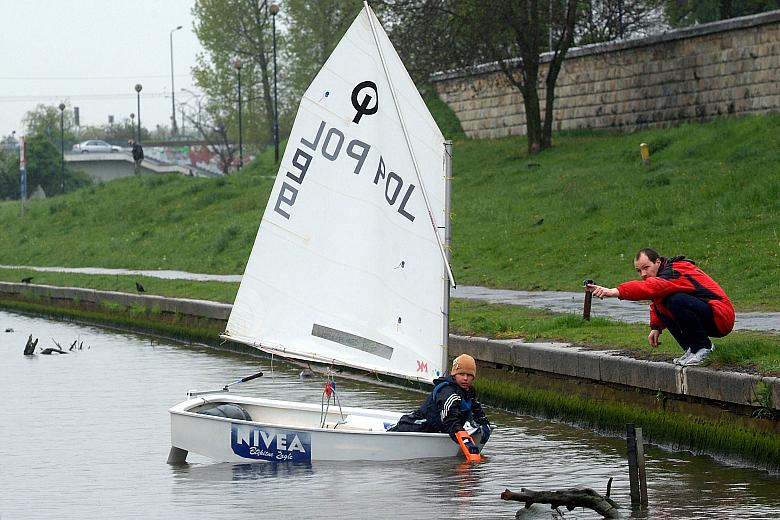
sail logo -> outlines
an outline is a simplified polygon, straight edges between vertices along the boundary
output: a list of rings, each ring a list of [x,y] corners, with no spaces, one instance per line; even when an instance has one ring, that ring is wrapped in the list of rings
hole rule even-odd
[[[363,81],[354,88],[351,95],[351,102],[356,111],[356,115],[353,119],[354,123],[358,124],[363,115],[372,115],[376,113],[378,109],[378,92],[376,84],[371,81]],[[361,92],[365,92],[362,101],[358,102],[358,97]],[[366,92],[367,88],[373,90],[374,96]],[[370,106],[372,99],[377,99],[373,106]]]
[[[291,160],[294,171],[287,171],[274,206],[274,211],[286,219],[292,218],[290,212],[295,203],[301,187],[317,152],[328,161],[335,162],[341,155],[342,149],[347,156],[355,161],[353,173],[359,176],[368,157],[372,145],[354,138],[348,142],[344,133],[333,126],[326,131],[326,121],[321,121],[316,134],[311,141],[303,137],[299,138],[301,144],[295,151]],[[395,208],[400,215],[412,222],[417,218],[406,208],[416,187],[410,183],[406,184],[403,178],[386,165],[384,158],[380,154],[376,167],[373,184],[383,189],[386,203]],[[363,114],[370,114],[376,110],[376,106],[368,108],[369,100],[367,95],[360,106],[365,108]]]
[[[429,373],[428,372],[428,366],[427,362],[422,362],[424,361],[417,360],[417,372]]]
[[[258,427],[232,423],[231,428],[231,447],[234,453],[244,458],[270,461],[275,462],[311,462],[311,442],[310,433],[297,431]]]

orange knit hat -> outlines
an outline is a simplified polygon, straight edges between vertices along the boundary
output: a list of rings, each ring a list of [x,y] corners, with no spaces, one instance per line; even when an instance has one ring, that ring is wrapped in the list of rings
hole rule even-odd
[[[452,364],[451,375],[462,374],[469,374],[476,377],[476,364],[474,358],[467,354],[462,354],[454,359]]]

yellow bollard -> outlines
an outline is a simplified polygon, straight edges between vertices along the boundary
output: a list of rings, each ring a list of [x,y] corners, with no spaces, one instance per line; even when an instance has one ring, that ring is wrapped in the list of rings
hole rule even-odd
[[[645,143],[641,143],[640,146],[640,150],[643,163],[643,164],[648,165],[650,164],[650,160],[649,156],[650,154],[648,145]]]

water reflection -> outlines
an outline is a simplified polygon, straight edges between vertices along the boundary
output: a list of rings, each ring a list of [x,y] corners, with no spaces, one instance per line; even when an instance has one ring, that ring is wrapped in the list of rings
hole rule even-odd
[[[603,493],[609,478],[614,477],[612,496],[623,507],[629,504],[624,442],[560,424],[490,410],[490,418],[499,428],[492,437],[483,463],[468,464],[456,459],[389,463],[217,464],[191,453],[188,466],[172,467],[165,463],[169,447],[169,407],[182,399],[190,388],[215,388],[261,369],[267,376],[237,387],[238,392],[274,398],[320,402],[322,382],[298,377],[297,367],[199,347],[173,344],[87,326],[0,312],[0,331],[13,327],[14,333],[0,333],[0,390],[5,398],[0,426],[0,518],[216,518],[350,518],[513,518],[523,504],[501,501],[500,494],[506,487],[517,492],[523,487],[539,490],[586,486]],[[780,518],[779,480],[761,472],[723,466],[709,458],[670,453],[647,446],[649,510],[623,513],[629,518]],[[346,380],[338,382],[342,404],[407,411],[417,406],[423,395],[405,390]],[[22,356],[22,349],[29,333],[40,338],[39,347],[52,346],[52,337],[65,346],[77,338],[92,348],[57,356]],[[546,505],[525,513],[524,518],[551,518]],[[567,514],[565,518],[594,519],[600,515],[579,509]]]

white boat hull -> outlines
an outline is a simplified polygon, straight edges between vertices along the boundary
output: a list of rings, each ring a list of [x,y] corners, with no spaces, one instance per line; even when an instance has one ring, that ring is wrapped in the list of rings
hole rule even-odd
[[[199,454],[220,462],[293,462],[332,461],[391,461],[430,458],[462,457],[460,447],[447,434],[433,433],[387,432],[386,428],[396,423],[402,414],[378,410],[349,407],[342,407],[343,417],[339,412],[339,407],[331,406],[323,425],[321,406],[312,404],[237,396],[225,393],[199,396],[180,403],[169,410],[171,419],[171,443],[174,448]],[[248,413],[248,420],[206,415],[201,411],[226,402],[236,405]],[[479,442],[479,429],[471,432],[475,441]]]

